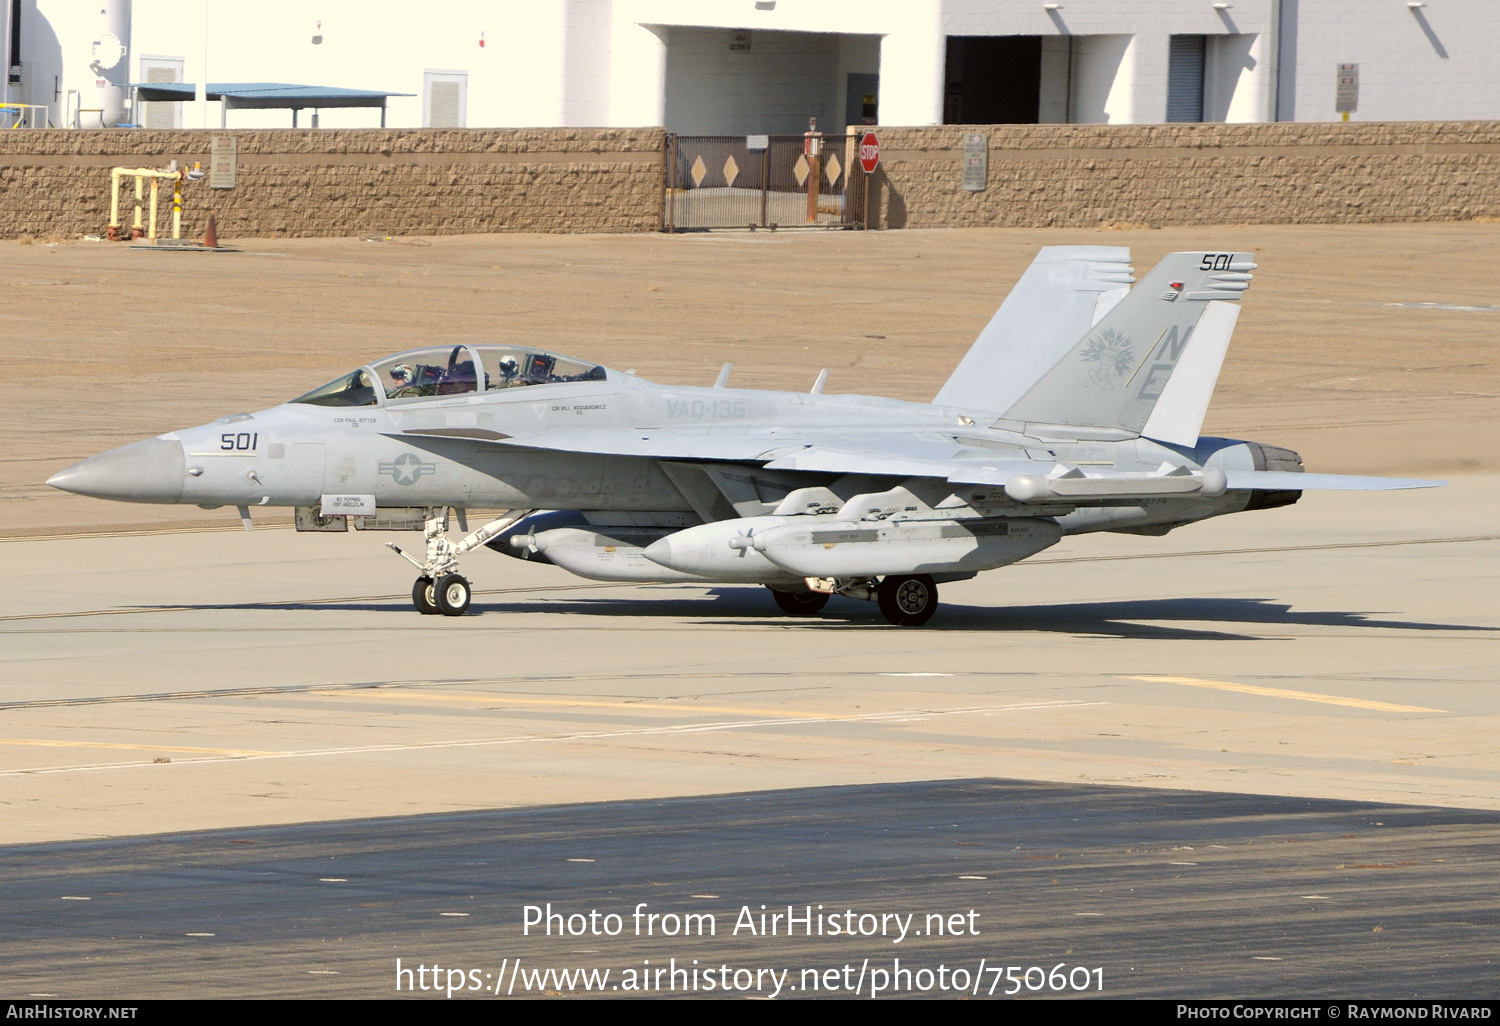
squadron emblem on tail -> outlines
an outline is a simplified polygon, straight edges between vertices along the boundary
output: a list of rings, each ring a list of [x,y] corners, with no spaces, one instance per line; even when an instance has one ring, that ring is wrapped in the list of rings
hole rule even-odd
[[[1127,375],[1135,362],[1131,344],[1132,340],[1116,329],[1105,328],[1087,342],[1081,353],[1081,359],[1085,362],[1097,363],[1096,367],[1090,371],[1085,383],[1088,387],[1096,387],[1106,391],[1114,390],[1115,384]]]

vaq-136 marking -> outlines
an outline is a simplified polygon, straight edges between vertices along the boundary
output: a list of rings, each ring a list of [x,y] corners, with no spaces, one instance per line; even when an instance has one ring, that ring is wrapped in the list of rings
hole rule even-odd
[[[740,583],[766,586],[786,615],[816,616],[833,593],[876,602],[892,624],[922,625],[938,608],[938,586],[1025,559],[1071,534],[1110,531],[1157,535],[1206,517],[1293,504],[1305,489],[1410,489],[1441,483],[1305,473],[1297,453],[1265,443],[1200,436],[1200,428],[1255,265],[1247,252],[1171,253],[1135,286],[1127,248],[1074,246],[1043,248],[930,405],[859,395],[823,395],[826,371],[808,392],[729,389],[729,364],[711,388],[662,385],[579,360],[517,346],[469,344],[411,350],[373,362],[272,410],[232,416],[102,453],[59,472],[48,483],[71,492],[121,501],[235,506],[249,529],[251,507],[292,506],[298,531],[423,530],[422,556],[390,546],[419,569],[412,600],[419,612],[461,615],[470,605],[471,583],[458,572],[460,559],[480,546],[602,581]],[[468,508],[505,508],[511,512],[468,533]],[[465,536],[449,538],[450,510]]]

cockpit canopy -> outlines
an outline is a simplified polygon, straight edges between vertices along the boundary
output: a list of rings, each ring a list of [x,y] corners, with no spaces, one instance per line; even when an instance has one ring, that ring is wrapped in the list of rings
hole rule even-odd
[[[369,406],[389,402],[478,392],[481,380],[485,391],[544,384],[606,380],[605,368],[538,350],[508,346],[474,346],[461,345],[417,349],[394,355],[348,374],[295,399],[294,403],[328,406]]]

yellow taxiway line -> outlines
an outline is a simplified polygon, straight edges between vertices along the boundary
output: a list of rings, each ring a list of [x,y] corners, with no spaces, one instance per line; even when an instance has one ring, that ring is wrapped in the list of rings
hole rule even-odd
[[[1446,713],[1446,710],[1307,692],[1220,681],[1171,676],[1141,675],[1129,675],[1126,679],[1160,683],[1165,683],[1280,698],[1388,712]]]

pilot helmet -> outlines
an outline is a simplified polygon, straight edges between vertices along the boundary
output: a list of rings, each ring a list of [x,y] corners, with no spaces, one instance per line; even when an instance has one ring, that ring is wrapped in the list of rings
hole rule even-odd
[[[519,362],[514,355],[507,354],[499,360],[498,367],[503,377],[508,379],[517,376],[519,372]]]
[[[408,365],[397,365],[391,369],[389,373],[392,380],[399,383],[408,383],[413,379],[414,373],[413,369]]]

